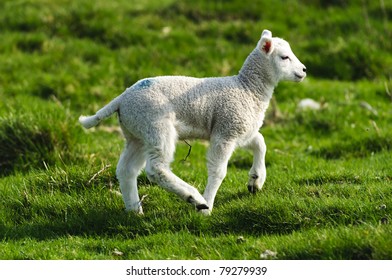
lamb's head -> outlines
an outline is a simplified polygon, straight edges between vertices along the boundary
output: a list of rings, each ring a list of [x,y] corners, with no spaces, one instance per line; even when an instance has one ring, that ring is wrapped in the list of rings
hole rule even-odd
[[[262,34],[261,38],[258,44],[258,48],[261,52],[264,57],[266,57],[269,62],[269,66],[273,72],[273,74],[276,78],[277,82],[283,80],[293,81],[298,82],[302,81],[306,76],[306,68],[299,60],[295,55],[291,49],[289,43],[282,39],[276,37],[272,38],[272,33],[268,30],[264,30]]]

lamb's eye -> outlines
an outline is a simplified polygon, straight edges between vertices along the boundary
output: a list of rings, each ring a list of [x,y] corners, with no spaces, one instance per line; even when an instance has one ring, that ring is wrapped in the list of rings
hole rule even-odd
[[[282,61],[283,60],[285,60],[289,59],[289,56],[281,56]]]

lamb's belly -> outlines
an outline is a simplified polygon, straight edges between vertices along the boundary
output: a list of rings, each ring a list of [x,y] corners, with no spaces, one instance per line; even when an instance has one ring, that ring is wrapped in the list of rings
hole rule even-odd
[[[210,136],[208,131],[204,129],[194,126],[189,125],[185,123],[177,121],[175,126],[177,131],[178,137],[180,140],[193,139],[203,139],[208,140]]]

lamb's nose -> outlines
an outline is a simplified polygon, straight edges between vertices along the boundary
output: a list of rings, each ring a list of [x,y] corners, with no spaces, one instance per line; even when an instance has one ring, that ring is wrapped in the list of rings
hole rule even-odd
[[[303,70],[303,72],[306,72],[306,67],[304,67]]]

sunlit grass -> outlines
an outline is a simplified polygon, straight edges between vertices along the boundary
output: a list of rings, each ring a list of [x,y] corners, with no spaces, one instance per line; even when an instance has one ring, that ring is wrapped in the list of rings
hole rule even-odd
[[[305,5],[292,1],[228,2],[192,1],[3,1],[0,5],[0,20],[2,27],[0,38],[0,178],[0,259],[258,259],[265,250],[277,252],[277,259],[391,259],[392,160],[391,61],[390,22],[384,19],[392,9],[388,1],[383,8],[377,1],[357,4],[344,1],[319,1]],[[219,76],[236,74],[265,27],[271,29],[273,34],[287,39],[298,56],[307,66],[310,76],[301,84],[285,83],[278,85],[262,130],[267,146],[267,180],[262,191],[254,196],[246,188],[248,172],[252,164],[251,152],[239,149],[231,158],[227,175],[218,193],[212,216],[204,217],[176,196],[149,182],[144,173],[139,176],[139,193],[144,196],[144,216],[125,212],[115,176],[115,169],[123,144],[116,117],[110,118],[93,130],[83,130],[77,122],[78,115],[93,113],[140,78],[159,75]],[[179,141],[172,167],[175,173],[203,192],[207,181],[206,156],[208,142],[188,141],[193,147],[188,158],[189,145]],[[300,111],[296,105],[304,98],[312,98],[321,104],[320,111]]]

